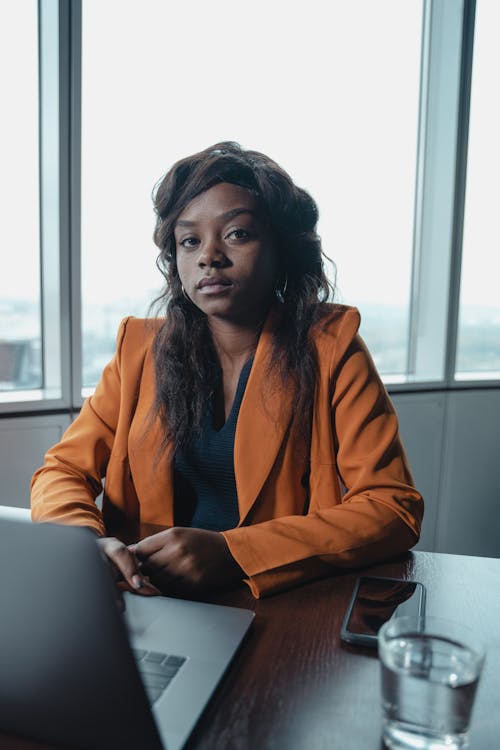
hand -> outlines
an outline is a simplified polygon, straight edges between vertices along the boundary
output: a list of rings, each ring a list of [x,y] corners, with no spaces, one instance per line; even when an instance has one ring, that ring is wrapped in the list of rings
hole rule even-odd
[[[115,537],[105,537],[97,540],[101,550],[110,564],[114,578],[120,588],[125,590],[129,590],[146,596],[159,595],[160,593],[149,581],[142,573],[140,564],[133,553],[129,550],[125,544]]]
[[[236,584],[244,578],[244,572],[232,556],[224,537],[218,532],[182,527],[174,527],[148,537],[128,548],[142,564],[140,569],[149,576],[154,584],[163,594],[176,593],[182,594],[200,592]]]

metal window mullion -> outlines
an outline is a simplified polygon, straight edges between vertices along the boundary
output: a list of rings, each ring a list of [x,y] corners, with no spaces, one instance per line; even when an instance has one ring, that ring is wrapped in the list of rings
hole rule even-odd
[[[73,357],[73,350],[78,347],[78,328],[76,343],[73,331],[74,323],[73,304],[73,270],[75,266],[72,256],[74,237],[73,206],[79,199],[79,191],[74,195],[74,150],[73,127],[74,117],[73,80],[74,76],[72,26],[73,4],[65,0],[39,0],[40,31],[40,176],[41,255],[42,271],[42,314],[44,378],[44,388],[47,394],[58,392],[57,404],[51,400],[51,404],[68,408],[72,407]]]
[[[59,107],[58,74],[58,17],[57,8],[53,0],[39,0],[38,9],[39,49],[39,156],[40,260],[42,355],[43,379],[42,386],[43,394],[52,393],[56,398],[61,396],[61,344],[59,322],[59,233],[58,229],[59,209],[58,203],[59,193],[59,126],[58,113]]]
[[[59,142],[60,154],[59,177],[60,192],[59,201],[60,265],[60,315],[62,356],[61,369],[62,385],[66,404],[70,407],[71,402],[71,292],[70,287],[71,245],[70,229],[71,225],[70,206],[71,195],[70,172],[70,96],[71,92],[70,69],[71,45],[69,35],[70,8],[66,0],[58,0],[59,30],[59,68],[58,72],[59,90]]]
[[[71,409],[79,409],[82,402],[82,326],[81,303],[81,92],[82,6],[81,0],[71,0],[69,4],[70,11],[69,28],[69,35],[71,46],[69,69],[70,73],[70,90],[69,95],[70,117],[70,141],[69,145],[70,175],[70,205],[69,209],[71,218],[70,239],[71,340]]]
[[[62,271],[64,264],[64,247],[61,223],[64,219],[60,197],[64,194],[64,184],[60,177],[64,171],[64,152],[62,148],[62,136],[65,124],[61,116],[61,92],[60,88],[61,44],[60,9],[57,0],[40,0],[38,9],[39,15],[39,61],[40,195],[41,295],[43,370],[43,407],[69,405],[69,393],[67,380],[64,374],[66,345],[63,320],[65,282]]]
[[[429,70],[431,7],[429,0],[424,0],[423,5],[421,42],[420,85],[417,144],[417,156],[414,207],[413,242],[410,294],[410,304],[408,326],[407,373],[410,378],[416,371],[417,346],[419,311],[420,296],[418,292],[420,285],[421,259],[422,240],[421,236],[424,193],[425,136],[427,131],[426,123],[429,80]]]
[[[465,0],[463,28],[459,115],[457,141],[454,220],[450,275],[450,293],[448,315],[448,326],[446,360],[445,364],[446,382],[449,387],[456,383],[455,377],[457,353],[459,317],[460,307],[460,289],[462,264],[464,217],[465,206],[469,127],[474,38],[476,0]]]
[[[464,3],[456,0],[425,0],[424,9],[421,107],[420,111],[413,263],[408,364],[409,381],[444,382],[450,289],[456,169],[455,165],[459,106],[462,36]]]
[[[39,255],[40,273],[39,282],[40,304],[40,330],[42,339],[41,344],[41,357],[42,379],[41,386],[44,390],[46,380],[45,369],[45,363],[46,359],[44,343],[44,303],[43,299],[44,279],[43,248],[43,232],[44,228],[43,217],[43,188],[42,184],[43,170],[42,156],[43,150],[43,124],[42,99],[43,95],[42,88],[42,17],[41,0],[37,1],[37,34],[38,48],[37,53],[38,75],[38,194],[39,228],[38,234],[39,246]]]

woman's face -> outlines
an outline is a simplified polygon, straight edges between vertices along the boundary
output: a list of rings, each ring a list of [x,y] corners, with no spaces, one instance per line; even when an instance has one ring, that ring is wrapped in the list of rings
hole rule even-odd
[[[278,272],[276,252],[267,224],[259,212],[256,198],[245,188],[229,183],[219,183],[193,199],[179,216],[174,229],[178,273],[185,291],[194,304],[209,317],[215,317],[246,325],[260,324],[273,299]]]

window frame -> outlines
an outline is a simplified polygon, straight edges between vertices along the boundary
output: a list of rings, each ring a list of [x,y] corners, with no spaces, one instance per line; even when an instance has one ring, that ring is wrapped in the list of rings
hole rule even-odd
[[[453,323],[449,316],[449,301],[453,295],[452,282],[455,278],[453,270],[455,262],[453,235],[455,208],[455,170],[458,151],[458,137],[461,93],[460,88],[460,70],[463,18],[456,0],[441,0],[437,2],[426,1],[424,6],[417,170],[415,193],[414,234],[407,373],[409,382],[418,382],[419,387],[448,381],[446,349],[446,340]],[[438,361],[441,377],[432,375]]]
[[[468,143],[471,102],[474,48],[475,38],[476,0],[466,0],[461,77],[461,83],[463,94],[462,102],[461,131],[459,135],[461,142],[457,154],[456,202],[455,221],[455,251],[457,259],[454,269],[455,275],[453,287],[453,297],[450,301],[450,316],[456,322],[449,335],[447,356],[450,385],[456,390],[500,388],[500,378],[498,372],[478,371],[478,378],[471,378],[466,375],[457,376],[456,369],[457,365],[460,319],[461,286],[462,270],[463,240],[465,219],[467,187]]]
[[[62,0],[38,0],[39,120],[39,190],[40,230],[39,239],[42,358],[42,385],[40,389],[12,391],[7,400],[0,400],[0,413],[8,416],[47,413],[71,410],[74,403],[71,390],[71,377],[73,360],[70,354],[72,337],[71,327],[73,290],[70,286],[73,238],[71,229],[72,209],[72,186],[78,181],[73,157],[78,146],[73,140],[72,104],[74,97],[72,85],[75,74],[75,52],[70,32],[75,3]]]
[[[469,118],[476,0],[423,0],[421,72],[410,310],[409,316],[407,378],[405,382],[386,381],[387,391],[395,393],[497,387],[500,379],[456,380],[455,369],[458,330]],[[0,401],[0,413],[5,415],[79,410],[83,402],[81,369],[82,361],[80,243],[81,207],[81,86],[82,0],[39,0],[40,141],[40,238],[43,366],[44,388],[37,392],[19,392],[19,400]],[[428,362],[442,361],[442,377],[425,377]]]

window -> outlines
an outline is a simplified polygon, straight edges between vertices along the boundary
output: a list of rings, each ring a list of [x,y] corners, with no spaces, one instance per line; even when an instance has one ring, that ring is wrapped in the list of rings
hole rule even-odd
[[[464,124],[469,94],[462,73],[469,71],[476,4],[473,0],[361,0],[308,3],[255,0],[251,11],[235,25],[234,4],[227,0],[178,4],[157,0],[140,3],[130,0],[28,0],[0,4],[0,49],[4,111],[0,138],[3,272],[0,278],[0,408],[6,413],[78,408],[112,355],[119,321],[125,315],[145,316],[162,287],[152,236],[154,221],[151,194],[155,184],[177,159],[226,138],[270,154],[316,199],[320,212],[319,229],[338,301],[359,306],[362,316],[361,331],[390,390],[453,387],[465,381],[500,379],[500,302],[494,283],[498,274],[495,187],[500,168],[495,74],[500,64],[494,33],[500,21],[496,0],[477,0],[468,155]],[[466,182],[455,166],[468,158],[462,251],[458,238],[463,206],[456,197]]]
[[[497,38],[500,25],[500,7],[496,0],[478,0],[476,10],[474,54],[473,62],[465,211],[456,376],[457,380],[500,378],[500,295],[498,283],[500,272],[500,228],[498,222],[498,183],[500,172],[500,146],[498,136],[500,129],[500,111],[498,105],[498,72],[500,68],[500,51]]]
[[[154,221],[150,194],[155,183],[177,159],[222,140],[236,140],[244,146],[264,151],[284,166],[296,182],[309,190],[319,205],[323,249],[337,263],[338,300],[361,307],[364,334],[382,374],[404,374],[407,358],[422,23],[422,0],[386,0],[375,4],[366,0],[344,3],[254,2],[243,23],[234,24],[234,4],[229,0],[177,4],[154,0],[139,5],[118,0],[86,0],[82,10],[82,286],[83,386],[93,386],[113,350],[119,319],[128,314],[145,315],[163,280],[153,264],[157,253],[151,239]]]
[[[40,267],[39,240],[39,216],[38,77],[37,0],[26,0],[22,3],[1,3],[0,8],[0,68],[2,99],[2,116],[0,146],[0,204],[2,208],[2,220],[0,224],[0,244],[2,248],[2,272],[0,276],[0,401],[16,399],[23,395],[18,392],[42,388]]]

